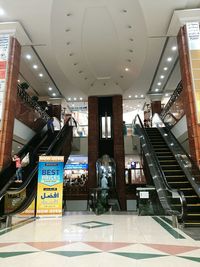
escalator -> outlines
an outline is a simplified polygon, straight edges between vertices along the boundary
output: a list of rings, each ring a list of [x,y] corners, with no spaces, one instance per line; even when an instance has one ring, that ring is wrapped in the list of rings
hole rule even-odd
[[[58,133],[58,131],[51,135],[47,134],[35,148],[32,152],[32,159],[29,165],[25,171],[23,177],[23,183],[19,185],[13,182],[13,177],[10,177],[8,184],[4,185],[4,190],[1,190],[1,196],[2,198],[0,203],[1,205],[1,216],[9,215],[13,215],[19,213],[23,211],[31,204],[32,200],[36,197],[37,187],[38,160],[39,155],[45,154],[46,155],[64,155],[66,161],[71,151],[72,131],[73,127],[66,124]],[[21,193],[24,189],[26,189],[26,196],[18,208],[11,212],[4,212],[4,197],[7,192],[9,195]]]
[[[189,171],[186,164],[184,165],[182,159],[181,161],[180,154],[183,158],[183,151],[180,152],[180,144],[177,144],[177,141],[173,135],[163,127],[158,128],[146,128],[145,130],[151,143],[153,150],[165,176],[167,182],[170,188],[180,190],[184,195],[186,202],[186,206],[184,218],[183,217],[184,226],[189,227],[195,226],[198,227],[200,226],[200,199],[198,194],[199,190],[198,184],[195,185],[193,182],[194,188],[191,184],[190,180],[194,181],[194,176]],[[179,209],[181,206],[176,200],[172,198],[172,207]]]

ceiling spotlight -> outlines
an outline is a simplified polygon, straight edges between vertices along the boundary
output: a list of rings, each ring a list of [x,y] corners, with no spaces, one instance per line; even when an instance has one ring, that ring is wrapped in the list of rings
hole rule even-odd
[[[33,65],[33,68],[36,69],[39,67],[37,65]]]
[[[163,70],[166,71],[169,69],[166,67],[164,67]]]
[[[48,90],[51,91],[52,91],[52,87],[49,87]]]
[[[158,92],[160,90],[157,88],[156,87],[155,92]]]
[[[138,98],[138,95],[135,95],[135,98]]]
[[[0,16],[2,16],[6,13],[5,12],[1,7],[0,9]]]
[[[176,51],[177,50],[177,46],[173,46],[172,49],[172,51]]]
[[[52,96],[56,96],[56,93],[53,93]]]
[[[169,62],[173,61],[172,60],[172,57],[168,57],[167,60]]]
[[[137,105],[137,107],[140,107],[140,105]]]
[[[125,71],[128,72],[129,70],[129,68],[125,68]]]
[[[170,95],[168,94],[167,92],[165,95],[166,97]]]
[[[83,99],[81,96],[80,98],[81,102]]]
[[[76,99],[78,98],[74,97],[74,101],[78,100]]]
[[[18,78],[17,82],[20,83],[20,80]]]
[[[68,98],[68,101],[71,101],[71,98]]]
[[[157,84],[158,86],[162,86],[160,85],[163,83],[159,82]]]
[[[163,78],[166,76],[162,75],[160,77],[161,79],[165,79]]]
[[[29,54],[27,54],[26,57],[29,61],[31,59],[31,55]]]
[[[142,94],[141,97],[142,98],[145,96]]]
[[[131,98],[131,95],[127,96],[130,98]]]
[[[74,107],[74,104],[72,104],[72,107]]]
[[[43,77],[43,74],[41,73],[40,72],[39,77]]]

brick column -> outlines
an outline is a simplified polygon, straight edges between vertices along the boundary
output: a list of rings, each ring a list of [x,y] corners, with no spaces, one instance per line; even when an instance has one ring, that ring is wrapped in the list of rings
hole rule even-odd
[[[113,127],[114,147],[114,159],[116,163],[116,186],[122,210],[126,210],[126,204],[125,185],[125,179],[124,175],[125,171],[125,160],[124,147],[123,126],[123,119],[122,100],[122,96],[120,95],[115,95],[117,96],[113,96]]]
[[[191,156],[195,162],[199,165],[200,165],[200,125],[198,125],[197,120],[195,108],[195,101],[192,83],[191,70],[190,68],[189,57],[188,43],[187,40],[186,28],[184,25],[179,31],[177,38],[179,53],[180,65],[182,82],[183,84],[183,95],[184,107],[187,121],[188,133],[190,152]]]
[[[98,97],[94,97],[92,96],[88,98],[88,164],[89,162],[88,169],[88,188],[96,187],[97,185],[96,172],[96,162],[98,158],[98,153],[99,153],[98,149],[99,139],[99,131],[98,112]]]
[[[5,93],[5,100],[3,116],[2,123],[2,127],[0,131],[0,169],[1,169],[9,163],[11,158],[12,148],[12,144],[14,125],[15,114],[15,110],[17,91],[17,79],[18,79],[20,59],[21,47],[19,43],[15,38],[11,38],[10,52],[9,56],[8,65],[8,71],[6,88]]]

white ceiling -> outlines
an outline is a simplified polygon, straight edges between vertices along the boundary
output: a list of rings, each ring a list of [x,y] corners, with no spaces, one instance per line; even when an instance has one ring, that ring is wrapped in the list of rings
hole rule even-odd
[[[125,100],[133,99],[133,105],[140,103],[141,107],[148,99],[149,90],[153,92],[162,70],[165,58],[161,59],[161,55],[167,57],[170,52],[170,45],[163,50],[168,39],[169,45],[173,38],[167,39],[167,33],[174,10],[200,8],[200,1],[196,0],[113,0],[24,0],[0,0],[0,7],[5,10],[5,15],[0,17],[0,22],[18,21],[22,26],[30,39],[29,43],[23,43],[21,64],[20,71],[24,79],[28,81],[34,90],[40,95],[48,95],[58,97],[62,94],[66,99],[70,98],[79,100],[81,96],[85,101],[89,95],[103,95],[122,94]],[[168,69],[173,71],[166,71],[164,86],[161,91],[173,91],[180,80],[180,71],[177,63],[174,69],[173,65]],[[32,54],[32,59],[28,61],[25,57],[27,53]],[[145,95],[140,100],[134,96]],[[32,68],[34,63],[38,66],[37,70]],[[37,75],[42,72],[43,78]],[[47,89],[51,87],[51,92]]]

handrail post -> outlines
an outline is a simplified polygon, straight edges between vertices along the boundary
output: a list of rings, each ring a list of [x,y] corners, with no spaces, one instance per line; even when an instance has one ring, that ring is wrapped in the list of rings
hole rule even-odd
[[[6,228],[8,228],[12,226],[12,215],[8,215],[7,217],[6,215]]]
[[[172,215],[172,227],[174,228],[178,228],[178,224],[179,226],[177,215],[173,214]]]

